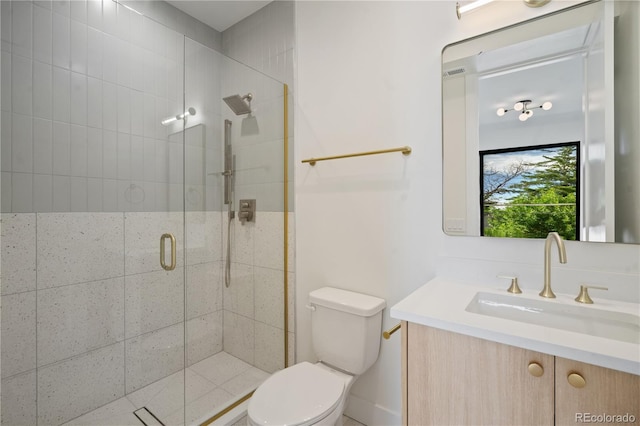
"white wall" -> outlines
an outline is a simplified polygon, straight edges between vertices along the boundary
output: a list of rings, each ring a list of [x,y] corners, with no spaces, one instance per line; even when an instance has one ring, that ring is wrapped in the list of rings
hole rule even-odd
[[[437,274],[498,286],[495,276],[502,269],[522,273],[524,287],[538,287],[542,276],[542,241],[446,237],[441,230],[441,151],[440,50],[449,43],[576,3],[572,2],[553,2],[541,9],[529,9],[520,2],[496,2],[457,20],[454,1],[402,2],[303,2],[297,4],[296,156],[297,294],[298,360],[314,360],[309,331],[309,314],[304,307],[309,291],[328,284],[385,298],[390,307]],[[569,265],[553,269],[556,277],[566,277],[559,290],[573,292],[580,277],[612,286],[611,295],[639,301],[640,246],[567,243]],[[347,414],[367,424],[400,424],[400,342],[397,334],[389,341],[383,341],[379,361],[355,383]],[[323,162],[313,167],[299,162],[304,158],[392,147],[411,144],[414,153],[407,157],[397,154]],[[397,323],[385,313],[383,328]]]

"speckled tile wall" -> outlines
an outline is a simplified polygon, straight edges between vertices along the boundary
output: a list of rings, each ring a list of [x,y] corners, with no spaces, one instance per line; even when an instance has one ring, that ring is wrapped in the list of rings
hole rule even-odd
[[[184,280],[186,275],[187,366],[223,350],[223,310],[221,274],[221,248],[208,237],[191,238],[185,264],[183,249],[179,251],[181,261],[174,271],[168,272],[160,269],[157,246],[161,231],[173,231],[182,241],[182,213],[2,213],[2,346],[3,424],[35,424],[34,417],[41,424],[60,424],[182,369],[185,364],[185,295]],[[208,230],[220,229],[221,212],[187,212],[187,234],[195,232],[191,227]]]

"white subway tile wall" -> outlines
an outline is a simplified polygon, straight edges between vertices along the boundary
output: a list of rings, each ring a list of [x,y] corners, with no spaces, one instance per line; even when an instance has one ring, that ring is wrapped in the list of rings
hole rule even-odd
[[[201,23],[163,2],[129,2],[130,6],[145,9],[149,15],[143,16],[111,0],[79,0],[71,2],[2,1],[2,160],[1,170],[8,179],[2,183],[9,190],[2,192],[1,212],[133,211],[181,210],[181,203],[167,203],[155,193],[182,182],[171,179],[182,174],[182,161],[156,161],[158,150],[167,150],[170,132],[176,132],[178,127],[168,128],[160,124],[162,118],[181,113],[184,36],[178,30],[178,17],[183,26],[202,29],[192,35],[195,39],[219,50],[222,36],[213,29],[204,30]],[[123,193],[134,183],[143,193],[139,201],[127,199]],[[205,172],[196,176],[191,174],[191,184],[198,185],[201,193],[205,192]],[[188,207],[203,210],[204,204]],[[153,20],[173,25],[172,29]],[[169,168],[178,168],[177,173],[169,173]],[[154,143],[157,149],[143,149]],[[173,197],[182,198],[182,194],[174,193]],[[139,164],[147,164],[146,171]]]

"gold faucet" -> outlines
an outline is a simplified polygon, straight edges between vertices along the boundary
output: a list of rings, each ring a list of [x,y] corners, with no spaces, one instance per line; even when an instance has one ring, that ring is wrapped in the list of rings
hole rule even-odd
[[[551,270],[550,265],[550,251],[553,240],[558,245],[559,259],[560,263],[567,263],[565,246],[563,241],[557,232],[550,232],[545,240],[544,257],[544,288],[539,294],[540,296],[548,298],[554,298],[556,297],[551,288],[550,281],[550,274]]]

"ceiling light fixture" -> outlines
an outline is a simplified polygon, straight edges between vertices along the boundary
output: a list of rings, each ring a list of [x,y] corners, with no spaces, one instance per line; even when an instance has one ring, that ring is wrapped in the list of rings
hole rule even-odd
[[[517,102],[516,102],[511,110],[503,107],[499,108],[496,112],[497,115],[501,117],[505,115],[508,112],[513,110],[515,111],[519,111],[518,119],[523,122],[528,120],[529,118],[533,116],[533,110],[539,108],[543,110],[547,111],[551,109],[553,105],[549,100],[540,105],[532,107],[530,105],[532,101],[530,100],[522,100]]]

